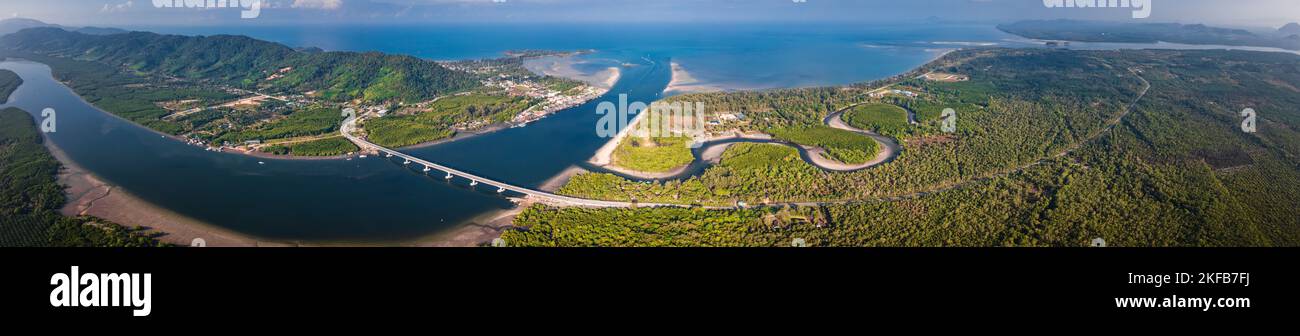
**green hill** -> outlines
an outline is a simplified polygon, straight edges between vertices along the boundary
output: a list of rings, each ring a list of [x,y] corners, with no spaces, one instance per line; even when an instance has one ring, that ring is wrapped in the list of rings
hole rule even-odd
[[[465,90],[478,85],[477,77],[471,74],[447,69],[434,62],[413,57],[375,53],[335,52],[301,52],[280,44],[232,35],[198,36],[164,35],[146,32],[136,32],[108,35],[92,35],[45,27],[25,29],[0,38],[0,48],[12,51],[94,62],[132,70],[147,75],[159,75],[199,81],[211,81],[245,88],[294,93],[318,91],[324,98],[337,101],[357,99],[374,102],[394,100],[408,102],[423,101],[445,93]]]

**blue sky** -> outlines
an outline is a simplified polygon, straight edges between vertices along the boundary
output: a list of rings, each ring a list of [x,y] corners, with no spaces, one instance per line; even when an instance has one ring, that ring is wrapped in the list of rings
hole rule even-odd
[[[932,16],[951,21],[1008,22],[1026,19],[1061,18],[1158,22],[1207,23],[1231,26],[1275,26],[1300,20],[1300,0],[1153,0],[1151,18],[1139,20],[1131,18],[1132,9],[1049,9],[1039,0],[261,0],[264,7],[256,19],[241,20],[236,9],[155,8],[154,0],[5,0],[0,6],[0,17],[27,17],[60,24],[115,26],[170,25],[373,23],[507,22],[715,22],[772,21],[795,22],[822,21],[853,22],[892,22],[921,20]]]

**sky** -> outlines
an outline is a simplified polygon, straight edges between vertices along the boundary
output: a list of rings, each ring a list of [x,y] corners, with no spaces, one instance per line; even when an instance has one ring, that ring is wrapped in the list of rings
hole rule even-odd
[[[154,4],[173,0],[0,0],[0,17],[26,17],[69,26],[282,25],[282,24],[398,23],[400,24],[454,23],[455,22],[501,23],[501,22],[644,23],[645,22],[735,23],[735,22],[860,22],[881,24],[934,18],[956,22],[1012,22],[1026,19],[1053,19],[1053,18],[1172,23],[1204,23],[1231,27],[1277,27],[1289,22],[1300,22],[1300,0],[1137,0],[1138,3],[1151,1],[1149,18],[1133,19],[1135,8],[1049,8],[1043,4],[1051,1],[1075,1],[1075,0],[242,0],[245,4],[260,1],[261,7],[255,18],[241,19],[241,8],[160,8]],[[180,3],[204,3],[204,0],[177,0]],[[241,0],[207,0],[212,2],[237,2]]]

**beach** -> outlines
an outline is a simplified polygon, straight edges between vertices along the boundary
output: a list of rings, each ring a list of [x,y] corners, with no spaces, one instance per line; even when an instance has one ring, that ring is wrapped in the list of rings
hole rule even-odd
[[[548,56],[535,58],[524,61],[525,68],[537,74],[564,78],[581,81],[590,85],[608,89],[612,88],[622,76],[622,69],[617,66],[611,66],[595,72],[584,72],[574,67],[588,62],[577,58],[573,54],[564,56]]]
[[[513,221],[517,215],[532,206],[533,202],[526,200],[517,200],[515,208],[491,212],[473,219],[468,222],[453,229],[416,240],[410,243],[402,243],[397,245],[423,247],[476,247],[491,243],[505,231],[513,228]]]
[[[705,83],[696,78],[688,71],[678,63],[672,61],[671,66],[672,74],[671,80],[667,87],[663,91],[665,95],[672,95],[688,93],[715,92],[727,91],[727,88],[714,84]]]
[[[262,246],[285,246],[286,244],[260,240],[254,237],[220,228],[157,206],[99,178],[70,160],[63,151],[59,149],[50,141],[44,142],[63,167],[58,177],[59,183],[64,186],[68,201],[60,212],[66,216],[78,216],[85,215],[99,217],[125,226],[146,228],[150,232],[163,233],[159,240],[168,243],[189,247],[196,237],[203,239],[207,246],[245,247]]]

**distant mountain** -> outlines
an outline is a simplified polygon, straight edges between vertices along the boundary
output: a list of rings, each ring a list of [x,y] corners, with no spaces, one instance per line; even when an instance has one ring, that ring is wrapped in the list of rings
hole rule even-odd
[[[315,91],[323,98],[339,101],[357,99],[368,101],[422,101],[444,94],[479,86],[477,75],[448,69],[432,61],[406,56],[377,53],[298,51],[283,45],[242,36],[223,35],[207,36],[164,35],[147,32],[132,32],[109,35],[91,35],[50,27],[27,28],[0,38],[0,49],[46,56],[86,60],[142,72],[196,80],[213,81],[243,87],[298,93]]]
[[[11,18],[9,19],[0,20],[0,35],[10,34],[24,29],[33,28],[52,27],[94,35],[106,35],[126,33],[126,30],[114,28],[86,27],[81,28],[61,26],[61,25],[46,23],[38,20],[23,18]]]
[[[8,19],[0,20],[0,35],[10,34],[24,29],[40,27],[56,27],[58,26],[36,20],[23,18],[12,18]]]
[[[1288,36],[1295,35],[1300,35],[1300,23],[1290,23],[1277,30],[1281,33]]]
[[[90,27],[84,27],[82,28],[78,28],[70,30],[73,31],[85,34],[96,35],[107,35],[127,33],[130,31],[116,28]]]
[[[1212,27],[1201,24],[1184,25],[1175,23],[1133,23],[1065,20],[1034,20],[1001,25],[997,28],[1008,33],[1034,39],[1091,42],[1150,43],[1163,42],[1195,44],[1270,47],[1294,50],[1300,50],[1300,42],[1272,34],[1258,35],[1245,30]]]

